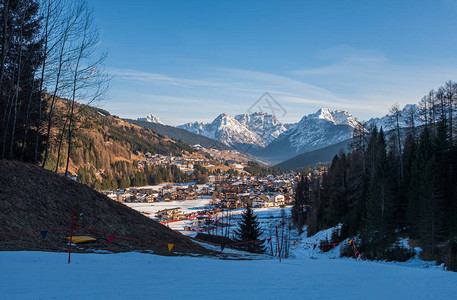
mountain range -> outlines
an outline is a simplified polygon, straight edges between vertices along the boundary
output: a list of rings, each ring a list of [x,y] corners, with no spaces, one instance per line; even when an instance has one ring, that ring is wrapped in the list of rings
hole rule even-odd
[[[225,113],[219,115],[213,122],[205,124],[198,122],[184,124],[177,127],[221,142],[233,148],[246,152],[251,152],[255,150],[264,148],[288,129],[274,116],[261,112],[257,112],[249,115],[245,114],[237,115],[233,117]]]
[[[295,157],[304,153],[310,153],[320,149],[327,148],[326,153],[333,151],[338,152],[337,145],[347,145],[356,127],[362,125],[368,129],[376,126],[387,131],[393,129],[396,125],[392,114],[362,122],[348,112],[341,110],[332,111],[326,108],[321,108],[315,113],[305,115],[299,122],[290,124],[283,124],[273,115],[261,112],[231,116],[225,113],[219,115],[210,123],[197,122],[184,124],[176,127],[186,131],[218,141],[232,148],[249,153],[273,163],[278,163]],[[402,128],[411,126],[413,119],[415,126],[423,125],[418,106],[409,104],[404,107],[399,113],[399,124]],[[157,117],[151,115],[141,120],[146,120],[150,123],[161,123]],[[192,144],[192,139],[185,141]]]

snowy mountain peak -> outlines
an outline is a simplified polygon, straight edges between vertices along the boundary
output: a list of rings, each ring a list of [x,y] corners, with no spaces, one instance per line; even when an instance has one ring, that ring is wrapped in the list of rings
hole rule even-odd
[[[217,117],[216,118],[211,124],[218,127],[225,126],[235,126],[235,127],[239,126],[237,120],[226,113],[222,113]]]
[[[138,121],[144,121],[152,123],[155,123],[163,125],[165,124],[156,116],[151,114],[152,115],[149,115],[145,118],[137,118]]]
[[[316,113],[303,117],[300,122],[308,122],[313,119],[324,120],[328,121],[336,125],[348,125],[353,128],[357,127],[358,121],[354,116],[347,112],[342,110],[338,110],[332,111],[326,108],[320,108]]]
[[[333,118],[332,113],[329,109],[325,108],[321,108],[314,114],[312,115],[319,119],[323,119],[328,120],[332,122],[334,122]]]

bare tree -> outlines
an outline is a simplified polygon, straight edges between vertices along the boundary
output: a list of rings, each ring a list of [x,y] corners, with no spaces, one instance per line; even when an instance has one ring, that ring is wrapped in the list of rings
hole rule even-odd
[[[69,5],[63,0],[42,0],[40,4],[43,23],[42,35],[43,45],[43,61],[41,67],[41,73],[39,89],[39,93],[42,100],[46,97],[44,93],[44,87],[50,77],[47,73],[50,65],[52,66],[52,62],[54,58],[53,54],[61,41],[65,36],[63,28],[65,23],[62,19],[64,15],[66,5]],[[40,140],[41,121],[43,113],[42,101],[40,101],[38,109],[38,116],[36,124],[35,150],[34,153],[34,163],[38,163],[39,144]]]
[[[96,28],[93,22],[93,13],[84,5],[82,16],[84,20],[80,29],[80,38],[77,49],[75,47],[76,58],[72,67],[73,78],[72,83],[72,89],[71,102],[69,116],[67,154],[67,159],[65,173],[67,176],[69,167],[72,141],[72,136],[75,129],[74,120],[75,115],[83,110],[75,111],[75,106],[76,100],[85,101],[86,106],[100,99],[106,93],[108,86],[109,78],[102,68],[102,64],[106,58],[106,54],[103,54],[96,59],[92,60],[99,42],[98,28]]]
[[[427,96],[427,100],[429,111],[429,121],[433,127],[433,131],[436,132],[436,120],[437,110],[437,106],[435,106],[435,90],[433,89],[431,90],[430,90]]]
[[[423,119],[426,126],[428,125],[428,106],[427,97],[425,96],[423,97],[422,97],[419,103],[419,109],[421,118]]]
[[[51,49],[47,52],[48,64],[53,64],[50,68],[49,83],[53,85],[53,92],[50,101],[48,114],[45,151],[42,167],[45,167],[49,154],[51,130],[53,125],[54,109],[59,96],[65,96],[65,90],[68,86],[69,68],[77,57],[75,54],[76,50],[73,44],[77,41],[81,32],[81,24],[84,20],[85,2],[77,1],[70,6],[66,3],[61,7],[64,12],[60,14],[62,20],[55,21],[57,25],[56,31],[54,35],[48,37],[53,39]],[[41,74],[44,74],[43,69]]]
[[[435,102],[434,106],[437,107],[437,113],[439,116],[441,121],[447,122],[446,109],[445,89],[442,87],[441,87],[436,91],[435,96]]]
[[[406,119],[406,123],[407,125],[410,129],[410,131],[413,135],[414,137],[415,133],[415,128],[416,124],[415,123],[417,115],[416,109],[412,108],[407,112]]]

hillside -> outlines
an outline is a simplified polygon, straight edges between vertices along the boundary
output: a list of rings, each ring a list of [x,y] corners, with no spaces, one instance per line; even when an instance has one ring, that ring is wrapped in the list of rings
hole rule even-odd
[[[161,173],[159,177],[165,180],[172,180],[175,176],[180,175],[177,170],[170,168],[140,170],[136,163],[139,159],[139,155],[146,153],[168,155],[178,155],[184,153],[189,153],[193,151],[191,146],[183,142],[179,142],[160,135],[150,130],[130,123],[110,114],[104,110],[88,106],[83,106],[78,104],[76,110],[80,112],[76,116],[76,129],[73,133],[73,140],[70,158],[69,171],[74,174],[83,172],[87,179],[86,183],[92,186],[110,188],[120,186],[124,187],[134,183],[136,177],[141,177],[141,181],[154,181],[155,175]],[[68,100],[60,99],[55,115],[55,126],[51,134],[51,147],[50,156],[44,168],[55,171],[60,141],[61,131],[65,123]],[[58,172],[62,172],[65,168],[67,153],[66,132],[61,147]],[[148,174],[141,174],[147,171]],[[152,182],[142,182],[147,184]]]
[[[296,156],[292,158],[278,164],[275,167],[279,168],[284,171],[295,170],[299,170],[304,168],[313,166],[321,164],[328,164],[332,161],[333,157],[341,151],[345,152],[347,151],[347,147],[352,140],[348,138],[348,140],[326,147],[316,150],[304,153]]]
[[[76,229],[73,235],[89,235],[98,239],[97,242],[91,243],[73,248],[75,252],[91,252],[102,249],[114,252],[120,252],[138,250],[151,250],[154,254],[169,255],[167,243],[176,243],[171,254],[185,253],[208,254],[207,250],[194,243],[187,238],[129,208],[118,202],[113,201],[101,194],[83,185],[61,176],[33,165],[10,161],[0,160],[0,220],[1,234],[28,232],[42,230],[71,225],[72,210],[76,211],[75,226],[81,227],[113,235],[152,241],[161,243],[144,243],[116,238],[108,246],[108,236]],[[44,241],[39,232],[30,235],[0,236],[0,250],[26,250],[67,251],[68,244],[65,238],[70,233],[68,228],[62,230],[50,231]]]
[[[210,148],[220,150],[228,150],[232,148],[218,141],[209,138],[202,135],[196,134],[186,130],[175,127],[153,122],[138,120],[131,120],[127,119],[126,121],[144,128],[151,129],[158,134],[164,136],[168,137],[176,141],[181,141],[190,145],[194,145],[198,144],[206,148]]]

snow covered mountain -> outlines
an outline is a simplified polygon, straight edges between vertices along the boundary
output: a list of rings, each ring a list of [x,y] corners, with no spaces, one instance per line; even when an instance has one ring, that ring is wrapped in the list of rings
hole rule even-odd
[[[197,122],[184,124],[178,127],[216,140],[241,151],[245,151],[274,163],[286,160],[303,153],[329,147],[333,145],[343,144],[352,138],[353,131],[360,122],[351,114],[342,110],[331,111],[326,108],[321,108],[315,113],[304,116],[298,123],[282,124],[275,116],[265,113],[241,114],[233,117],[226,114],[219,115],[213,122],[205,124]],[[410,127],[412,119],[416,127],[424,124],[417,105],[407,104],[400,112],[399,124],[401,128]],[[369,129],[374,126],[388,131],[395,128],[396,124],[392,115],[387,115],[379,118],[373,118],[365,122],[365,128]]]
[[[419,126],[424,125],[424,121],[420,114],[419,107],[414,104],[408,104],[399,112],[399,124],[400,128],[404,128],[413,126],[412,121],[414,121],[414,126]],[[365,123],[365,128],[369,129],[375,126],[379,129],[378,130],[382,127],[384,131],[388,131],[394,129],[396,126],[396,120],[394,120],[394,115],[388,114],[383,117],[377,118],[373,118],[369,120]]]
[[[357,126],[358,120],[348,112],[340,110],[332,111],[325,108],[320,108],[316,113],[305,116],[294,126],[284,132],[276,139],[265,148],[258,151],[254,154],[273,162],[277,162],[297,155],[303,153],[330,146],[352,138],[353,129]]]
[[[252,132],[256,133],[263,141],[262,144],[266,146],[279,136],[279,135],[288,129],[274,116],[266,113],[260,112],[256,112],[252,114],[246,114],[236,115],[235,118],[238,122],[246,127]]]
[[[225,113],[218,116],[213,122],[205,124],[198,122],[184,124],[176,127],[214,139],[232,147],[244,151],[249,151],[265,147],[287,129],[275,116],[264,113],[257,112],[252,114],[243,114],[233,117]]]
[[[151,114],[152,115],[149,115],[145,118],[137,118],[138,121],[144,121],[152,123],[155,123],[163,125],[165,124],[156,116]]]

